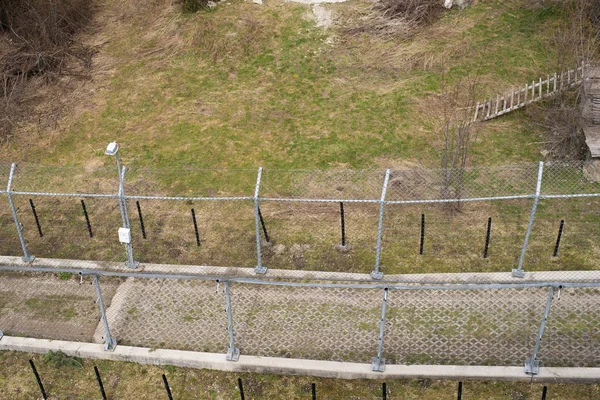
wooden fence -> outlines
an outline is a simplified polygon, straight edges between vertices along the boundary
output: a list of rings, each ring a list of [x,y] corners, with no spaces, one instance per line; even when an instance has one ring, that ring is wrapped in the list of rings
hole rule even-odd
[[[482,103],[477,103],[475,108],[473,122],[489,120],[500,116],[517,109],[524,107],[529,104],[553,95],[558,92],[572,87],[579,84],[583,81],[584,66],[583,65],[573,70],[568,70],[559,74],[555,73],[553,76],[548,76],[544,81],[541,77],[537,82],[532,80],[531,84],[525,84],[521,89],[514,89],[501,95],[497,95],[496,98],[490,98],[486,101]]]

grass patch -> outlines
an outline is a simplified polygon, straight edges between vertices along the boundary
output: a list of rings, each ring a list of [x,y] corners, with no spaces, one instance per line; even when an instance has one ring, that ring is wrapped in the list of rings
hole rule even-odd
[[[125,162],[160,167],[190,165],[217,167],[325,168],[338,167],[358,168],[376,166],[399,158],[437,166],[437,136],[430,128],[422,107],[432,93],[439,92],[442,72],[448,81],[478,73],[488,93],[553,72],[552,52],[547,45],[548,33],[558,28],[563,17],[559,8],[549,3],[533,7],[513,0],[481,2],[461,12],[453,11],[409,41],[395,41],[369,35],[346,37],[337,26],[326,32],[305,17],[310,7],[289,3],[272,3],[257,7],[240,1],[218,6],[214,12],[180,16],[177,9],[157,5],[141,10],[131,18],[119,19],[115,28],[103,33],[111,38],[110,45],[101,49],[101,55],[120,59],[104,89],[93,97],[98,106],[87,108],[66,122],[63,129],[42,145],[22,135],[7,148],[6,157],[44,162],[63,162],[86,163],[90,157],[98,158],[107,142],[119,135]],[[488,137],[478,143],[474,163],[506,162],[506,156],[517,161],[539,158],[531,136],[508,134],[524,130],[525,115],[485,124],[495,142],[490,146]],[[366,7],[366,3],[332,5],[341,20],[356,18],[355,8]],[[150,23],[155,30],[167,32],[163,37],[138,33]],[[108,10],[121,16],[121,6],[109,1]],[[498,152],[502,156],[489,158],[489,154]]]
[[[83,359],[76,357],[68,356],[60,350],[56,352],[50,351],[43,356],[43,361],[52,366],[57,368],[66,367],[77,369],[81,369],[83,366]]]
[[[39,397],[39,391],[28,364],[30,358],[34,360],[49,395],[61,398],[98,398],[98,391],[93,366],[98,366],[108,398],[160,398],[165,396],[161,374],[167,375],[174,398],[183,399],[212,398],[221,400],[239,398],[236,378],[242,378],[246,398],[301,399],[310,397],[312,382],[316,384],[318,397],[327,398],[375,398],[381,395],[381,382],[377,380],[345,380],[309,377],[226,372],[155,366],[100,360],[82,360],[82,368],[67,366],[58,368],[41,362],[44,356],[24,353],[1,351],[0,357],[3,367],[0,371],[0,394],[7,398],[23,399]],[[477,381],[463,383],[463,395],[473,399],[507,399],[538,398],[541,394],[543,384]],[[456,396],[456,382],[433,380],[387,380],[388,398],[417,399],[450,399]],[[595,399],[600,390],[599,385],[552,384],[548,385],[548,396],[568,400]]]

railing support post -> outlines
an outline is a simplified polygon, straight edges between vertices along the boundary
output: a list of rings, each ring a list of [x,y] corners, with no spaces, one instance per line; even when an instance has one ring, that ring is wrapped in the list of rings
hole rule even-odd
[[[34,262],[35,257],[30,254],[28,250],[27,245],[24,238],[21,225],[19,221],[15,206],[12,197],[12,183],[16,167],[16,163],[12,163],[8,181],[7,190],[6,190],[9,203],[18,234],[23,253],[23,257],[22,258],[24,262]]]
[[[371,277],[374,279],[382,279],[383,274],[380,270],[380,263],[382,242],[383,224],[384,213],[385,201],[386,194],[390,176],[390,171],[388,168],[386,171],[380,201],[378,232],[376,254],[375,269],[371,273]]]
[[[540,344],[546,325],[552,302],[553,298],[554,291],[554,287],[550,287],[549,291],[546,305],[543,317],[540,326],[533,352],[530,358],[526,359],[524,364],[525,368],[525,373],[529,375],[537,375],[539,372],[539,360],[536,360],[537,354],[539,350]]]
[[[523,265],[528,244],[531,233],[534,220],[539,200],[541,188],[543,172],[544,163],[540,161],[538,169],[538,175],[536,187],[536,191],[531,212],[525,237],[517,269],[512,269],[512,276],[514,277],[523,278],[524,276]]]
[[[133,249],[131,242],[130,223],[127,207],[127,203],[124,191],[124,182],[126,170],[126,166],[123,166],[119,178],[119,188],[118,197],[123,226],[122,228],[125,233],[125,237],[121,237],[121,230],[119,231],[120,235],[119,236],[121,243],[125,244],[127,257],[126,266],[131,269],[136,269],[140,264],[134,260]]]
[[[238,361],[240,354],[240,349],[235,347],[234,337],[233,322],[232,314],[230,293],[229,282],[225,280],[226,313],[227,312],[228,325],[229,343],[228,352],[227,350],[226,359],[229,361]]]
[[[377,357],[372,358],[372,370],[376,372],[384,372],[385,368],[385,358],[382,357],[383,343],[384,338],[385,320],[387,306],[388,294],[389,290],[385,287],[384,291],[382,303],[382,309],[380,321],[380,328],[378,340],[378,348]]]
[[[117,344],[115,340],[111,337],[107,318],[102,298],[98,277],[97,275],[93,275],[94,285],[96,290],[98,303],[101,313],[101,317],[104,325],[105,331],[105,343],[104,347],[103,347],[105,351],[114,351]]]
[[[255,226],[256,243],[257,255],[257,265],[255,269],[255,274],[266,274],[268,268],[262,265],[261,243],[260,230],[260,221],[259,200],[258,202],[263,168],[259,166],[257,177],[254,196],[253,200],[254,202]]]

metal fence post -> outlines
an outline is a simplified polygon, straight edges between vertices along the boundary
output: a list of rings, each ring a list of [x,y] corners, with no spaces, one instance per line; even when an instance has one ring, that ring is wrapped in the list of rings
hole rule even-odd
[[[536,359],[540,344],[546,325],[552,302],[554,293],[554,287],[551,286],[549,290],[548,297],[543,317],[540,326],[533,352],[530,358],[525,361],[525,373],[533,376],[539,373],[539,361]]]
[[[378,372],[383,372],[385,369],[385,358],[382,357],[383,344],[385,324],[385,318],[387,306],[388,292],[389,292],[388,288],[385,288],[384,291],[382,303],[382,309],[380,321],[380,327],[378,341],[378,348],[377,357],[372,358],[372,370]]]
[[[16,164],[12,162],[8,181],[7,190],[7,194],[8,200],[11,210],[16,227],[22,249],[23,253],[23,258],[22,258],[24,262],[31,262],[36,258],[30,254],[28,250],[27,245],[24,238],[21,225],[18,219],[17,213],[13,202],[12,195],[11,191],[14,174],[16,168]]]
[[[133,250],[131,242],[130,226],[130,222],[128,214],[127,205],[126,199],[124,191],[124,182],[126,170],[124,165],[119,176],[119,189],[118,196],[123,226],[122,227],[128,231],[127,238],[120,238],[121,242],[125,244],[127,257],[126,267],[133,269],[137,268],[140,264],[134,260]]]
[[[523,278],[525,274],[523,270],[523,265],[528,244],[531,233],[537,207],[539,200],[541,188],[543,172],[544,163],[540,161],[538,169],[538,175],[536,187],[536,191],[533,204],[523,245],[517,269],[512,269],[512,276],[514,277]]]
[[[257,179],[254,196],[253,200],[254,200],[255,227],[256,240],[257,258],[257,265],[255,269],[255,274],[265,274],[268,268],[262,265],[261,247],[260,226],[260,215],[258,199],[260,188],[262,174],[263,168],[259,166],[257,177]]]
[[[235,347],[234,336],[233,323],[232,314],[230,293],[229,286],[229,282],[225,281],[226,310],[227,314],[228,323],[229,345],[226,357],[227,361],[238,361],[240,354],[240,349]]]
[[[114,351],[117,344],[115,340],[111,337],[110,333],[109,326],[103,302],[99,282],[97,275],[93,275],[94,284],[96,291],[97,295],[97,299],[101,313],[101,318],[102,318],[105,330],[105,340],[104,351]]]
[[[385,200],[386,195],[390,174],[390,170],[387,168],[384,180],[380,202],[379,216],[378,233],[377,241],[376,254],[375,269],[371,273],[371,277],[374,279],[382,279],[383,274],[380,270],[380,265],[381,251],[382,239],[383,223]]]

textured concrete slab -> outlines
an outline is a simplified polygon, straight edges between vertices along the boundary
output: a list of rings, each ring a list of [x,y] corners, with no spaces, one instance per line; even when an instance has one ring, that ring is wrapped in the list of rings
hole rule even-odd
[[[397,365],[388,365],[384,372],[373,372],[369,364],[308,360],[270,357],[241,356],[238,362],[226,361],[225,354],[205,353],[185,351],[143,348],[118,345],[113,352],[105,352],[99,344],[84,343],[4,336],[0,340],[0,350],[7,350],[40,353],[59,350],[68,355],[87,358],[134,362],[145,364],[162,365],[170,365],[193,368],[203,368],[234,372],[248,372],[293,375],[304,375],[345,379],[395,379],[399,378],[418,379],[492,380],[515,381],[530,381],[531,377],[525,374],[523,367],[481,366]],[[600,381],[600,368],[546,368],[542,367],[539,374],[533,378],[533,382],[596,383]]]

